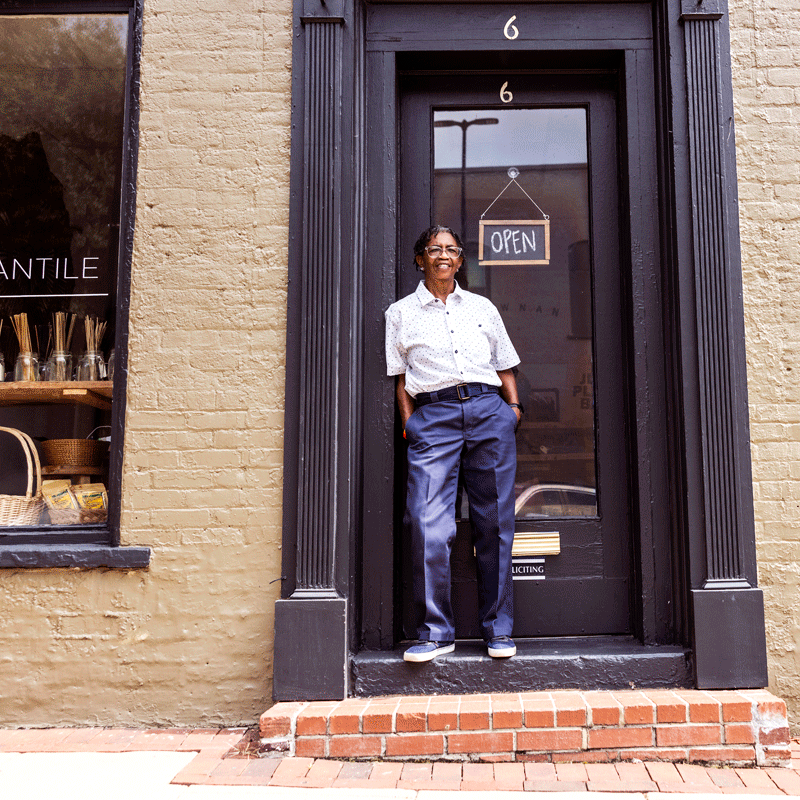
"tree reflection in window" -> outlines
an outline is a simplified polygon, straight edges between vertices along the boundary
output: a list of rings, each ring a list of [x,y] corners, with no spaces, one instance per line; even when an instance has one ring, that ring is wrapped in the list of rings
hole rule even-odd
[[[0,197],[0,314],[28,312],[32,325],[46,328],[51,312],[63,311],[100,316],[113,327],[119,226],[119,204],[124,110],[128,16],[122,15],[10,16],[0,18]],[[15,342],[9,337],[3,344],[7,359],[14,354]]]

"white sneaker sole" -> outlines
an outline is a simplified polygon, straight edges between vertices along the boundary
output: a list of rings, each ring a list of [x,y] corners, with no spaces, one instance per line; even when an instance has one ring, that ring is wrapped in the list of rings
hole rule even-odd
[[[498,649],[488,648],[488,655],[494,658],[507,658],[516,655],[516,646],[511,647],[507,647]]]
[[[455,648],[455,644],[453,643],[436,649],[430,652],[417,654],[405,652],[404,655],[404,660],[410,662],[418,663],[432,660],[436,657],[445,654],[453,652]]]

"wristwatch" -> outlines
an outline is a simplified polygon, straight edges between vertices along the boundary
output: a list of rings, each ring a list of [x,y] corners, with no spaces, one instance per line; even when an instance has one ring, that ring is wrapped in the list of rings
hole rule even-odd
[[[509,406],[513,408],[518,408],[521,414],[524,414],[525,412],[523,405],[519,403],[508,403]]]

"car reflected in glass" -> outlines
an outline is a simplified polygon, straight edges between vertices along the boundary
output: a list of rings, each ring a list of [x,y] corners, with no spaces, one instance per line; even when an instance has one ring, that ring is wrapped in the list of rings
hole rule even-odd
[[[597,517],[596,488],[563,484],[536,484],[527,486],[517,487],[517,498],[515,502],[515,518],[521,520],[542,519],[556,517]]]

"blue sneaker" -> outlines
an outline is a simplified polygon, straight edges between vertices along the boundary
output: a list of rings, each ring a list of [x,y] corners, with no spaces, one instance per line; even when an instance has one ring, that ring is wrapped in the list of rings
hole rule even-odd
[[[454,642],[419,641],[407,649],[404,654],[404,660],[410,662],[426,662],[431,660],[440,655],[453,652],[455,648]]]
[[[487,642],[488,655],[494,658],[507,658],[516,654],[516,647],[514,642],[509,636],[497,636]]]

